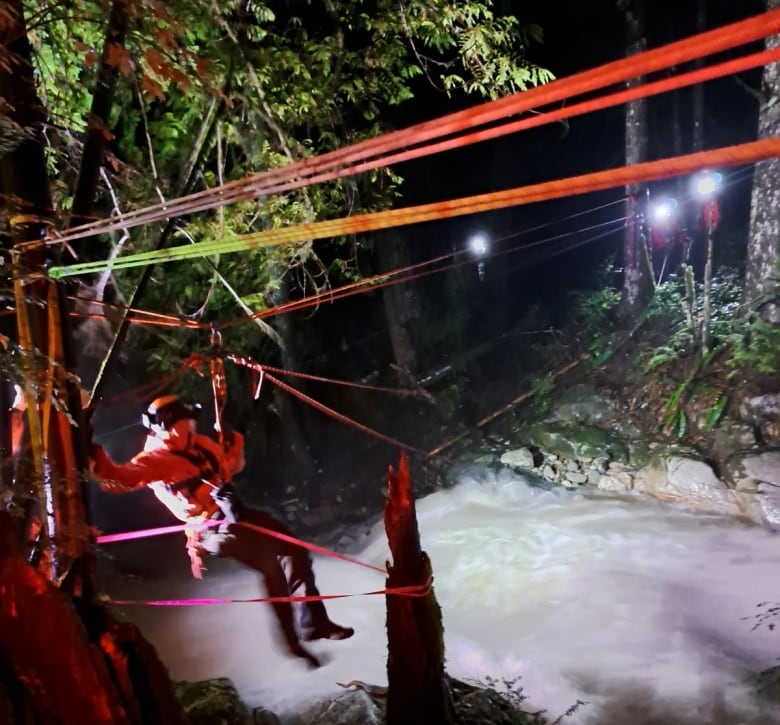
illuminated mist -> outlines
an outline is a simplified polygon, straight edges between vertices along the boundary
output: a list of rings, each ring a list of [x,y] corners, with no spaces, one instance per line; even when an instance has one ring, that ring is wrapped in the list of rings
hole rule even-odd
[[[479,681],[488,676],[511,679],[520,674],[530,708],[545,708],[553,720],[579,699],[589,702],[565,723],[780,723],[778,713],[754,701],[750,673],[776,664],[780,651],[780,634],[752,626],[757,603],[780,600],[780,538],[770,532],[720,517],[700,515],[643,499],[530,488],[517,474],[487,472],[424,499],[417,504],[423,543],[433,562],[436,592],[445,617],[448,672],[459,678]],[[238,604],[190,608],[122,607],[122,613],[139,623],[177,679],[231,677],[248,704],[289,713],[317,696],[343,692],[335,683],[357,679],[385,685],[386,640],[383,597],[339,599],[327,605],[335,621],[356,627],[356,637],[344,642],[315,643],[313,650],[331,660],[315,673],[285,655],[276,641],[268,605]],[[189,579],[185,555],[176,549],[177,574],[136,581],[116,580],[109,588],[116,598],[258,597],[257,575],[229,562],[213,561],[202,583]],[[343,562],[318,558],[314,564],[322,593],[365,592],[383,586],[382,576]],[[388,555],[382,525],[365,534],[349,553],[381,567]],[[171,540],[154,544],[160,552],[183,544]]]

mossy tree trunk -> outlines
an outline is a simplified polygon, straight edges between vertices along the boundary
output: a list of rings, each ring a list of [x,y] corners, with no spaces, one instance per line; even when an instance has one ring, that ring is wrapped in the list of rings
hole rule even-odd
[[[432,588],[432,568],[428,557],[421,549],[414,498],[406,456],[402,453],[397,475],[390,469],[388,495],[384,518],[393,563],[388,565],[387,589],[402,587],[429,587],[421,596],[387,595],[388,663],[387,725],[453,725],[454,710],[444,668],[444,648],[442,614]]]
[[[618,312],[620,319],[631,323],[643,312],[652,293],[652,272],[648,267],[646,259],[646,241],[643,236],[643,216],[646,212],[645,200],[640,198],[644,189],[639,185],[626,186],[626,222],[623,250],[623,287]],[[627,166],[638,164],[647,160],[648,131],[647,124],[647,99],[640,99],[627,104],[625,123],[625,162]],[[633,55],[646,50],[645,23],[645,10],[642,0],[623,0],[626,43],[626,55]],[[644,82],[644,78],[636,78],[626,84],[629,89]]]
[[[744,293],[744,306],[747,313],[757,312],[768,322],[780,325],[780,159],[776,158],[755,164]],[[761,138],[771,137],[780,133],[780,64],[773,63],[766,66],[764,70],[758,133]],[[767,48],[780,47],[780,34],[767,38]],[[780,0],[767,0],[767,10],[780,9]]]
[[[414,283],[408,282],[404,284],[390,285],[384,288],[382,294],[389,335],[396,364],[401,374],[402,384],[408,384],[418,372],[417,355],[413,340],[413,330],[420,313],[420,304]],[[375,250],[380,273],[404,267],[410,264],[410,257],[406,242],[396,230],[391,230],[379,235]]]

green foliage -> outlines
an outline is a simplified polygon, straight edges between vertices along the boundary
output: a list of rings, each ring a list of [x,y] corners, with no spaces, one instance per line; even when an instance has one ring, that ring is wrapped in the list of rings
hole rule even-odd
[[[541,417],[549,410],[551,402],[550,398],[555,386],[555,377],[551,371],[545,375],[532,378],[530,385],[530,389],[532,393],[531,402],[532,408],[537,417]]]
[[[717,398],[714,404],[706,410],[703,427],[705,431],[712,431],[718,424],[726,409],[729,400],[729,396],[725,394],[721,394]]]
[[[640,353],[640,369],[646,377],[645,384],[661,403],[655,430],[677,438],[686,438],[694,432],[693,420],[698,431],[710,431],[717,427],[728,406],[729,398],[722,385],[712,385],[710,375],[740,371],[751,370],[766,374],[777,374],[780,370],[780,328],[755,315],[746,323],[741,308],[742,286],[739,274],[735,270],[722,269],[713,277],[711,288],[712,301],[710,326],[712,349],[705,355],[701,354],[702,285],[695,281],[691,269],[683,267],[681,275],[671,277],[658,287],[646,311],[644,324],[652,327],[653,343],[644,345]],[[609,341],[613,339],[608,314],[618,302],[618,296],[606,283],[602,288],[573,296],[571,307],[573,325],[587,332],[581,342],[596,361],[603,361],[611,351]]]
[[[478,687],[491,690],[501,696],[514,710],[517,716],[510,721],[518,725],[560,725],[565,719],[575,714],[580,708],[588,703],[579,699],[562,714],[553,721],[547,716],[545,711],[529,712],[525,709],[528,698],[521,683],[523,679],[519,676],[511,677],[504,675],[497,677],[487,675],[483,680],[473,683]]]
[[[729,365],[734,368],[751,367],[765,374],[774,374],[780,371],[780,326],[764,320],[758,315],[752,315],[747,325],[734,326],[727,336],[731,356],[729,360]]]
[[[597,289],[573,292],[569,297],[568,306],[570,313],[570,327],[578,333],[584,330],[585,336],[585,349],[590,356],[591,364],[597,366],[604,362],[612,353],[615,342],[615,333],[610,314],[616,309],[621,297],[620,292],[611,286],[610,279],[613,273],[613,265],[609,260],[597,272],[593,278]]]
[[[701,285],[694,283],[691,275],[684,272],[683,278],[674,275],[658,287],[647,309],[646,317],[648,321],[659,320],[668,325],[669,333],[664,343],[653,348],[645,354],[644,369],[649,373],[692,354],[700,337],[697,321],[702,317],[702,302]],[[721,352],[733,346],[734,331],[741,328],[740,305],[742,291],[741,280],[735,271],[723,270],[712,279],[712,302],[710,331],[715,349]]]
[[[490,0],[380,0],[370,3],[365,0],[228,0],[220,2],[133,0],[130,28],[124,43],[108,47],[107,64],[118,73],[113,108],[105,132],[110,149],[95,211],[97,217],[129,211],[181,193],[182,173],[216,103],[224,99],[222,115],[210,140],[198,187],[204,189],[335,149],[386,131],[387,109],[412,100],[422,76],[439,89],[491,98],[551,80],[552,75],[525,59],[528,46],[541,40],[541,30],[495,8]],[[141,306],[198,321],[225,320],[266,309],[283,301],[359,278],[358,250],[365,240],[340,238],[314,246],[310,243],[156,268]],[[111,4],[96,0],[25,0],[33,43],[38,91],[52,121],[47,156],[56,212],[70,209],[97,72],[102,57]],[[225,209],[180,220],[174,244],[231,236],[390,207],[403,180],[389,168],[358,176],[237,203]],[[183,357],[208,346],[207,335],[183,329],[165,329],[165,334],[134,328],[131,345],[147,350],[156,373],[175,371]],[[264,360],[276,350],[260,327],[247,323],[224,332],[225,348]],[[160,226],[132,228],[119,253],[142,251],[158,243]],[[89,254],[98,259],[118,250],[119,236],[105,235],[88,243]],[[133,270],[114,273],[117,289],[127,299],[138,279]]]

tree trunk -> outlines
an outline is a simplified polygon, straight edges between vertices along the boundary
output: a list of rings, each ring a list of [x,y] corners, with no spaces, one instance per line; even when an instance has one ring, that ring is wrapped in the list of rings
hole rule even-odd
[[[110,60],[117,47],[123,47],[129,22],[130,10],[129,0],[115,0],[112,4],[99,68],[90,111],[87,115],[87,130],[84,143],[70,221],[70,227],[90,222],[106,146],[109,138],[108,123],[119,69]],[[77,243],[79,251],[83,251],[87,240],[81,240]]]
[[[49,575],[53,580],[61,577],[86,548],[80,476],[75,464],[72,427],[63,412],[52,408],[55,395],[62,399],[68,383],[62,353],[61,312],[55,284],[39,273],[50,258],[48,248],[31,244],[47,234],[53,212],[43,150],[42,127],[46,120],[46,112],[39,100],[34,86],[31,49],[27,37],[22,3],[18,0],[8,5],[15,21],[3,30],[2,43],[12,63],[11,69],[0,68],[0,96],[8,103],[7,115],[28,132],[25,140],[1,159],[0,168],[3,190],[11,200],[11,236],[14,247],[14,284],[16,295],[18,338],[25,360],[27,415],[44,538],[48,546]]]
[[[645,201],[638,198],[643,190],[638,184],[626,187],[627,204],[626,209],[627,220],[623,250],[623,263],[624,269],[622,294],[618,312],[619,318],[627,322],[636,319],[646,305],[652,291],[652,279],[646,264],[641,245],[645,243],[642,236],[637,205]],[[625,165],[633,165],[647,161],[647,102],[645,98],[627,104],[625,124]],[[644,6],[642,0],[633,0],[626,5],[625,13],[626,53],[631,56],[646,49]],[[627,82],[627,88],[642,84],[644,78],[637,78]]]
[[[88,616],[79,617],[70,600],[24,561],[17,549],[9,516],[0,511],[0,684],[0,722],[76,725],[104,723],[108,725],[159,723],[185,725],[185,716],[172,694],[172,685],[167,672],[154,651],[142,638],[134,624],[116,622],[110,612],[102,606],[92,606]],[[85,630],[82,619],[100,625]],[[12,715],[2,720],[3,711]]]
[[[417,372],[417,357],[411,330],[413,323],[419,316],[419,303],[413,283],[386,286],[383,291],[383,300],[390,338],[396,366],[412,380]],[[407,266],[410,262],[407,247],[396,230],[381,235],[374,247],[380,273],[390,271]]]
[[[780,159],[776,158],[756,164],[753,185],[746,271],[743,303],[746,313],[757,312],[767,321],[780,324],[780,198]],[[763,77],[762,100],[759,117],[758,136],[762,138],[775,136],[780,133],[780,64],[774,63],[766,66]],[[780,34],[767,38],[767,48],[780,47]],[[780,8],[780,0],[767,0],[767,10]]]
[[[5,691],[0,692],[0,712],[12,712],[17,722],[65,723],[184,723],[167,674],[151,648],[132,625],[116,623],[108,609],[97,603],[81,473],[86,466],[81,419],[80,392],[74,381],[63,289],[43,274],[54,248],[35,243],[45,237],[53,213],[41,130],[47,114],[37,96],[22,0],[11,0],[4,5],[12,21],[0,27],[0,41],[6,62],[0,65],[0,97],[6,105],[2,112],[26,132],[21,141],[0,159],[0,188],[9,200],[18,345],[22,351],[30,452],[27,456],[35,470],[34,483],[40,491],[40,512],[47,555],[39,571],[24,562],[15,544],[11,517],[0,511],[0,672]]]
[[[432,588],[420,596],[387,595],[388,662],[387,725],[453,725],[454,713],[451,695],[445,678],[443,628],[441,611]],[[387,588],[431,586],[432,576],[431,562],[421,548],[417,523],[413,488],[410,478],[406,456],[402,453],[397,476],[390,468],[388,495],[384,518],[393,564],[388,566]]]
[[[278,411],[283,431],[283,442],[290,456],[289,465],[296,467],[295,480],[296,496],[308,496],[308,483],[314,480],[316,468],[311,451],[311,447],[307,439],[303,418],[299,410],[299,402],[292,399],[290,395],[274,386],[273,391],[275,405]],[[298,371],[302,367],[292,322],[292,315],[284,314],[275,317],[275,327],[283,343],[282,354],[282,368]],[[285,267],[279,263],[273,274],[281,280],[271,294],[271,301],[274,307],[288,302],[290,298],[287,279],[283,275]]]

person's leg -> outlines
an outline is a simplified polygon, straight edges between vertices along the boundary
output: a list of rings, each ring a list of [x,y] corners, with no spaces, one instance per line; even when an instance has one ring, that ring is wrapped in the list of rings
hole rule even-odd
[[[256,532],[277,555],[285,560],[288,587],[291,594],[301,591],[306,596],[319,596],[311,557],[308,550],[298,545]],[[308,602],[301,608],[300,625],[302,638],[309,641],[316,639],[346,639],[354,634],[354,629],[347,627],[343,627],[331,621],[327,613],[324,603],[320,600]],[[282,523],[266,512],[245,508],[242,512],[238,525],[241,526],[241,521],[292,537],[293,533]]]
[[[232,558],[260,573],[268,596],[273,597],[289,597],[290,593],[286,576],[277,556],[267,547],[257,545],[259,537],[250,530],[233,524],[227,527],[227,531],[210,531],[205,534],[202,543],[202,549],[208,553],[216,556]],[[292,603],[284,602],[272,602],[271,604],[289,651],[296,656],[306,659],[311,666],[319,668],[320,662],[301,644],[296,628]]]

